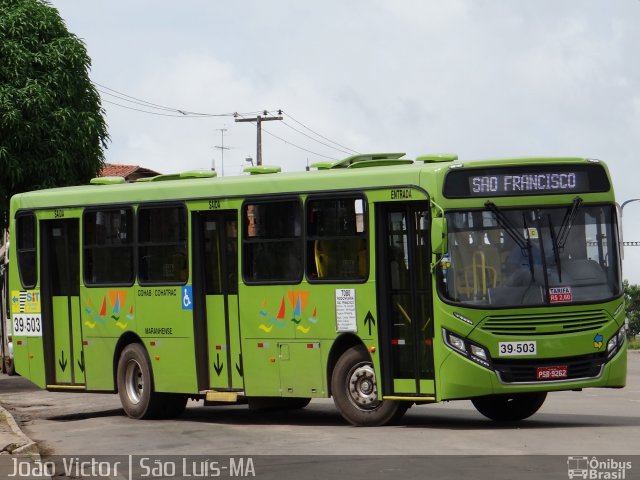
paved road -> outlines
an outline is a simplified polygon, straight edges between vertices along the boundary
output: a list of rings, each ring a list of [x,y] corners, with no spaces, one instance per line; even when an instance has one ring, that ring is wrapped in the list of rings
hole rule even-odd
[[[565,467],[567,455],[637,455],[640,451],[640,352],[630,352],[628,387],[620,390],[598,389],[550,394],[544,406],[536,415],[518,425],[500,426],[484,418],[466,401],[410,408],[401,426],[374,428],[356,428],[346,425],[334,408],[331,400],[314,400],[306,409],[284,413],[256,413],[243,406],[207,407],[192,401],[181,419],[169,421],[134,421],[123,415],[117,395],[54,393],[38,390],[23,378],[2,376],[0,380],[0,402],[12,412],[26,434],[38,442],[44,455],[188,455],[402,455],[563,455]],[[640,459],[633,473],[640,473]]]

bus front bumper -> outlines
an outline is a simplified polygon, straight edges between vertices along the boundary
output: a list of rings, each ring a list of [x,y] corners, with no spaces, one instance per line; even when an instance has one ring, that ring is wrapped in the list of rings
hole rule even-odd
[[[627,347],[625,342],[621,349],[610,359],[597,368],[591,370],[587,377],[561,380],[524,380],[505,375],[502,366],[486,368],[451,350],[442,363],[437,380],[437,400],[468,399],[474,397],[495,394],[523,393],[528,392],[573,390],[587,388],[621,388],[625,386],[627,369]],[[563,359],[557,359],[557,363],[561,363]],[[536,368],[534,363],[530,368]],[[541,365],[546,361],[541,360]]]

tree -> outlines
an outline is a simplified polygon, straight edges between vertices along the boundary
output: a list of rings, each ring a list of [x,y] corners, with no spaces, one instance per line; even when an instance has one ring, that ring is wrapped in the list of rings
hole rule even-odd
[[[629,329],[628,334],[629,338],[633,338],[640,333],[640,285],[630,285],[625,279],[624,284],[624,293],[626,308],[626,314],[629,321]]]
[[[57,10],[45,0],[0,0],[0,224],[6,222],[10,196],[14,194],[30,190],[87,183],[89,179],[98,175],[104,164],[104,150],[109,139],[99,96],[88,75],[91,63],[84,44],[78,37],[68,31]]]

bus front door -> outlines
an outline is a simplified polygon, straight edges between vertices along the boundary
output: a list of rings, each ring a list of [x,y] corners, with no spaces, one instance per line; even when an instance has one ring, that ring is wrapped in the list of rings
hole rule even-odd
[[[400,202],[380,205],[376,212],[377,234],[377,276],[380,346],[384,395],[431,397],[435,394],[433,351],[433,329],[430,272],[430,241],[428,204],[424,202]]]
[[[239,326],[238,287],[238,223],[236,211],[216,211],[214,212],[194,212],[192,224],[194,229],[193,242],[193,262],[194,314],[198,380],[199,390],[243,390],[243,373]]]
[[[42,274],[41,285],[43,316],[43,342],[45,361],[45,373],[47,385],[55,388],[78,387],[85,385],[83,345],[79,291],[80,285],[79,219],[41,220],[41,270]]]

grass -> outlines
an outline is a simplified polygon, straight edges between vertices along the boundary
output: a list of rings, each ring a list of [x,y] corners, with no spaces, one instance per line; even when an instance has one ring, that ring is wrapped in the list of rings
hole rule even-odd
[[[636,339],[629,340],[628,347],[630,349],[632,349],[636,350],[640,349],[640,339],[638,338],[634,338]]]

